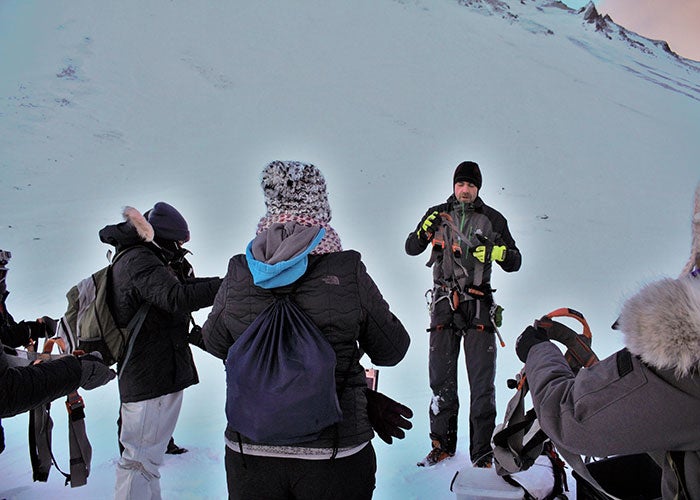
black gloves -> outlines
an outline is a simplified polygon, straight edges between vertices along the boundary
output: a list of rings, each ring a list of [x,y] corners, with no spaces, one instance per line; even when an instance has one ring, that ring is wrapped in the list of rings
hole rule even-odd
[[[78,357],[81,363],[82,372],[81,373],[80,387],[87,390],[91,390],[106,384],[116,377],[116,373],[112,370],[103,362],[101,354],[95,351]]]
[[[526,362],[529,351],[535,345],[549,340],[546,330],[540,327],[536,328],[529,325],[517,339],[515,348],[518,358],[524,363]]]
[[[27,328],[28,332],[28,337],[36,342],[40,338],[49,338],[55,335],[57,323],[57,321],[47,316],[45,316],[36,321],[23,321],[18,324]]]
[[[195,324],[190,331],[187,338],[189,344],[193,345],[205,351],[206,351],[206,347],[204,343],[202,334],[202,330],[200,326]]]
[[[368,417],[373,428],[379,437],[388,444],[392,444],[393,441],[392,436],[402,440],[405,436],[404,428],[407,430],[412,428],[412,423],[406,419],[412,418],[413,414],[411,409],[397,402],[383,394],[366,388],[367,406]]]

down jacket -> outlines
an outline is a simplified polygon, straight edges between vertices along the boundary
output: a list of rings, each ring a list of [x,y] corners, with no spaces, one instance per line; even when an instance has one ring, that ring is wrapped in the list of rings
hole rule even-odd
[[[618,323],[624,335],[627,348],[574,375],[558,347],[549,342],[536,343],[529,352],[525,368],[534,405],[541,428],[557,446],[576,454],[591,456],[604,456],[649,453],[662,467],[662,491],[664,499],[699,499],[700,493],[700,278],[687,277],[676,280],[667,279],[648,285],[624,304]]]
[[[407,332],[401,323],[392,313],[373,280],[369,276],[358,251],[343,251],[319,255],[308,255],[308,269],[294,284],[293,299],[311,318],[327,338],[335,351],[337,360],[336,377],[337,387],[345,386],[339,398],[344,420],[338,424],[338,447],[353,447],[369,441],[374,435],[367,416],[365,391],[366,385],[364,370],[359,361],[357,346],[378,366],[393,366],[403,359],[408,349],[410,340]],[[202,332],[207,351],[221,359],[226,359],[229,347],[239,338],[246,328],[273,300],[274,290],[256,286],[245,255],[231,257],[227,273]],[[332,425],[316,440],[302,445],[309,448],[332,448],[334,444]],[[226,435],[230,442],[238,442],[238,435],[228,428]],[[276,289],[283,292],[291,290],[290,285]],[[242,442],[250,442],[243,435]]]
[[[112,287],[110,291],[110,306],[118,326],[126,327],[143,302],[149,303],[150,307],[141,329],[136,338],[131,356],[125,366],[120,366],[119,383],[121,402],[136,402],[154,398],[179,391],[199,382],[188,340],[190,313],[194,311],[211,305],[221,282],[220,278],[179,279],[170,263],[175,255],[152,243],[152,229],[146,220],[135,209],[125,210],[126,221],[119,224],[107,226],[100,231],[100,240],[114,246],[117,252],[127,250],[112,266]]]

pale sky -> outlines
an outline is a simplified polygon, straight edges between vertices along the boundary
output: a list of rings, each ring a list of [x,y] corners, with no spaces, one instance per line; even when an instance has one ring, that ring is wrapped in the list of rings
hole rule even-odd
[[[647,38],[667,41],[673,51],[684,57],[700,61],[700,0],[598,0],[594,2],[600,14],[608,14],[618,24]],[[578,0],[564,0],[568,5],[574,8],[581,7],[589,2]]]

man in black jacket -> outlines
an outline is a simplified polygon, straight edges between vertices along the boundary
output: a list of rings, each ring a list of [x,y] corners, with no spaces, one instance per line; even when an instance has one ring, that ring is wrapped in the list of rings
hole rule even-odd
[[[159,202],[148,213],[148,219],[131,206],[124,209],[125,222],[103,228],[99,238],[124,254],[113,264],[110,303],[116,322],[124,328],[145,302],[150,305],[141,329],[137,334],[130,356],[126,362],[118,363],[122,426],[119,438],[125,449],[118,463],[115,498],[160,498],[159,467],[178,418],[184,389],[199,382],[188,340],[190,312],[211,305],[221,282],[219,278],[186,278],[175,272],[187,252],[182,246],[190,237],[186,221],[176,209],[167,203]]]
[[[476,467],[491,467],[491,450],[490,441],[495,425],[495,389],[497,308],[490,282],[492,263],[497,262],[505,272],[514,272],[520,269],[521,255],[509,230],[506,219],[497,211],[485,204],[478,195],[482,184],[482,177],[478,164],[467,160],[458,165],[453,175],[453,192],[446,203],[429,208],[415,230],[408,235],[405,245],[407,255],[419,255],[432,243],[432,251],[429,263],[433,269],[433,282],[431,310],[429,366],[430,385],[433,393],[429,414],[430,418],[432,450],[418,465],[430,466],[455,454],[457,442],[457,421],[459,404],[457,386],[457,363],[462,342],[464,347],[470,390],[470,457]]]

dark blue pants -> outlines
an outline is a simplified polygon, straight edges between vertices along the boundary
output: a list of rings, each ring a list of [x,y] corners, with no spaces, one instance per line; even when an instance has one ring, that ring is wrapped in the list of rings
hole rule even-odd
[[[225,462],[229,500],[338,500],[360,500],[371,499],[375,487],[376,455],[370,442],[361,451],[349,457],[323,460],[308,460],[289,458],[265,457],[239,453],[226,446],[225,455]]]

